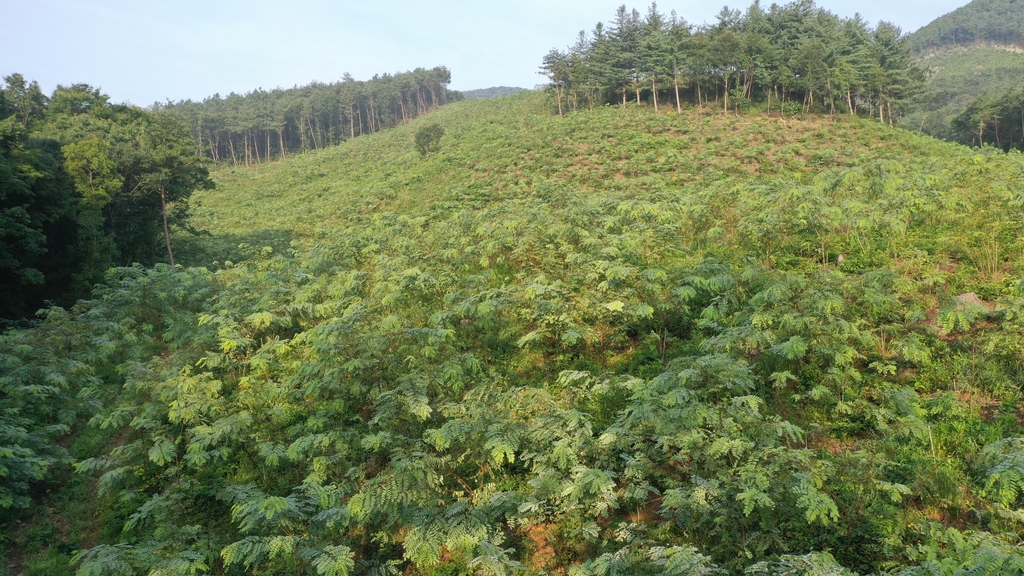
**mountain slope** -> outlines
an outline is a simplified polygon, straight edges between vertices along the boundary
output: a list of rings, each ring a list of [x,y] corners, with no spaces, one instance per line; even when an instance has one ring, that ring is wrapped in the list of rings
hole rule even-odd
[[[981,44],[992,44],[1024,46],[1024,5],[1018,0],[973,0],[968,4],[940,17],[914,33],[909,39],[912,47],[920,52],[953,46],[967,46]]]
[[[465,99],[486,99],[505,96],[517,93],[527,89],[516,87],[498,86],[486,88],[470,90],[461,92]]]
[[[1024,84],[1024,4],[1014,0],[975,0],[968,4],[939,18],[909,36],[908,41],[918,54],[920,64],[926,68],[930,97],[923,107],[906,118],[904,124],[908,128],[921,130],[935,136],[956,140],[958,136],[950,125],[950,121],[980,97],[1001,95]]]
[[[790,119],[604,106],[559,118],[551,95],[528,93],[495,100],[456,103],[396,129],[274,163],[216,171],[219,189],[194,196],[195,223],[210,234],[193,241],[193,264],[249,242],[248,261],[201,268],[120,269],[91,301],[0,340],[5,383],[80,386],[78,410],[96,412],[90,445],[76,450],[78,487],[92,507],[92,527],[38,544],[38,530],[10,531],[14,550],[28,551],[36,573],[52,573],[76,546],[83,573],[190,574],[649,574],[922,573],[1007,573],[1024,558],[1016,533],[1024,426],[1019,416],[1024,380],[1022,158],[988,149],[980,152],[855,117]],[[446,129],[439,151],[421,158],[413,148],[413,133],[434,121]],[[37,526],[67,526],[58,498],[38,489]],[[260,250],[267,237],[288,249]]]
[[[862,166],[884,158],[924,171],[945,148],[941,143],[884,127],[876,121],[842,116],[783,120],[756,115],[653,114],[642,108],[604,108],[563,118],[552,115],[545,94],[531,93],[493,101],[454,103],[434,112],[428,121],[440,123],[446,130],[441,152],[421,160],[411,143],[418,121],[370,138],[255,169],[223,167],[216,174],[218,189],[193,195],[196,226],[218,233],[243,234],[259,226],[301,237],[329,235],[339,222],[382,212],[430,211],[440,202],[469,200],[484,202],[509,200],[542,186],[575,187],[624,198],[663,189],[732,179],[807,178],[826,169]]]

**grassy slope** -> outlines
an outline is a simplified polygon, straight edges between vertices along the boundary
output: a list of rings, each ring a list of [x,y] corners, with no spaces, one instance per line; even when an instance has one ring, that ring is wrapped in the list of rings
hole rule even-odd
[[[1020,85],[1024,79],[1024,53],[1020,48],[1022,24],[1024,20],[1024,6],[1014,0],[975,0],[965,6],[938,18],[909,36],[908,43],[919,55],[922,65],[929,70],[928,88],[933,94],[930,104],[906,117],[904,126],[939,137],[954,139],[948,128],[950,120],[961,112],[975,99],[985,93],[998,94]]]
[[[790,119],[744,116],[702,115],[692,110],[677,116],[673,111],[655,114],[646,109],[608,107],[564,118],[553,116],[543,95],[531,93],[493,101],[463,102],[443,107],[424,120],[329,149],[254,168],[223,167],[213,173],[218,189],[193,196],[194,225],[232,240],[307,239],[328,235],[343,222],[357,222],[379,212],[429,212],[438,202],[471,199],[493,201],[519,197],[545,185],[567,185],[621,199],[656,190],[730,178],[751,179],[777,177],[806,178],[828,169],[860,166],[885,157],[909,168],[927,168],[948,145],[882,126],[874,121],[847,117]],[[446,130],[441,152],[422,160],[412,146],[412,134],[424,122],[439,122]]]

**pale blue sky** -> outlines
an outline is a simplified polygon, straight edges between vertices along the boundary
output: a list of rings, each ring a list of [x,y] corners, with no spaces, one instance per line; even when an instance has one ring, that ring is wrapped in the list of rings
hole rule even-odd
[[[465,90],[500,85],[531,87],[544,81],[536,72],[543,55],[552,47],[565,48],[581,29],[591,30],[598,21],[609,21],[622,0],[408,1],[295,0],[288,2],[221,0],[0,0],[0,12],[5,22],[0,32],[0,76],[18,72],[38,81],[48,93],[59,83],[85,82],[100,87],[115,100],[147,105],[156,101],[202,98],[209,95],[336,80],[346,71],[363,80],[377,73],[446,65],[453,71],[452,88]],[[821,0],[819,5],[845,17],[858,12],[869,21],[890,20],[910,32],[969,0]],[[658,10],[667,13],[673,10],[692,23],[712,22],[725,2],[660,1]],[[745,9],[750,2],[731,2],[730,7]],[[644,12],[649,3],[626,4]]]

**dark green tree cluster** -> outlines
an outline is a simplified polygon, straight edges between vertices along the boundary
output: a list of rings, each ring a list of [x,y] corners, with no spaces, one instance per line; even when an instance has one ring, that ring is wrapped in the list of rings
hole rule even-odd
[[[959,114],[950,120],[950,132],[953,138],[961,143],[974,146],[992,145],[1007,151],[1011,149],[1021,149],[1024,144],[1024,90],[1014,89],[1001,94],[985,94],[973,101]]]
[[[976,44],[1001,44],[1020,45],[1024,44],[1024,7],[1016,0],[975,0],[937,19],[913,34],[910,39],[910,43],[915,50],[923,51],[950,46],[962,46]]]
[[[358,81],[346,74],[341,82],[311,84],[290,89],[258,90],[242,95],[233,93],[224,98],[215,95],[200,102],[188,101],[168,104],[162,108],[187,117],[196,150],[217,161],[231,160],[235,165],[260,163],[275,157],[282,158],[290,153],[324,148],[364,134],[373,133],[411,120],[438,106],[461,98],[461,94],[447,89],[451,79],[451,72],[444,66],[428,70],[420,68],[405,73],[377,75],[367,81]]]
[[[202,159],[195,154],[189,133],[178,117],[166,112],[144,110],[133,106],[110,104],[106,95],[86,84],[59,86],[50,97],[44,95],[38,85],[17,74],[6,77],[0,96],[0,261],[0,318],[15,319],[30,315],[47,301],[64,301],[89,292],[92,283],[101,279],[108,267],[139,262],[151,264],[164,257],[173,262],[169,233],[171,225],[185,225],[188,198],[193,190],[212,186]]]
[[[54,299],[70,289],[71,275],[77,268],[73,262],[77,240],[75,229],[78,199],[68,176],[61,168],[60,146],[55,143],[30,139],[27,126],[42,115],[46,100],[36,83],[28,84],[18,75],[6,78],[6,87],[0,91],[0,318],[18,318],[32,313],[44,299]]]
[[[414,136],[414,142],[417,150],[423,158],[432,151],[437,149],[445,132],[443,127],[435,122],[418,129]]]
[[[645,16],[622,5],[609,25],[599,23],[589,35],[581,32],[575,44],[566,51],[552,50],[543,60],[542,71],[550,78],[560,112],[604,103],[649,102],[656,108],[667,103],[680,110],[685,101],[701,108],[714,104],[727,110],[743,108],[756,101],[786,113],[804,111],[863,113],[892,123],[920,89],[923,75],[910,58],[910,50],[899,27],[883,21],[873,28],[860,18],[841,18],[817,6],[810,0],[800,0],[781,6],[774,4],[766,10],[757,1],[744,12],[724,8],[713,25],[696,28],[675,14],[663,15],[653,3]]]

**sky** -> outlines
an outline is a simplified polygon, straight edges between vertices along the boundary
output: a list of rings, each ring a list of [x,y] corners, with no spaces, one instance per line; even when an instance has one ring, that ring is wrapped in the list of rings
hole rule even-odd
[[[48,94],[58,85],[82,82],[99,87],[115,101],[147,106],[155,102],[201,99],[210,95],[336,81],[347,72],[362,80],[377,74],[446,65],[452,72],[452,89],[464,90],[504,85],[531,88],[545,80],[537,73],[542,57],[552,48],[566,48],[580,30],[591,30],[598,21],[610,21],[622,0],[333,0],[296,0],[272,2],[261,0],[0,0],[0,12],[6,21],[0,32],[0,77],[16,72],[38,82]],[[847,18],[859,12],[870,23],[888,19],[910,33],[969,0],[818,0],[818,5]],[[724,3],[688,0],[663,1],[657,5],[662,13],[674,11],[691,23],[712,22]],[[644,12],[649,4],[626,4]],[[744,9],[750,4],[745,0],[730,7]]]

